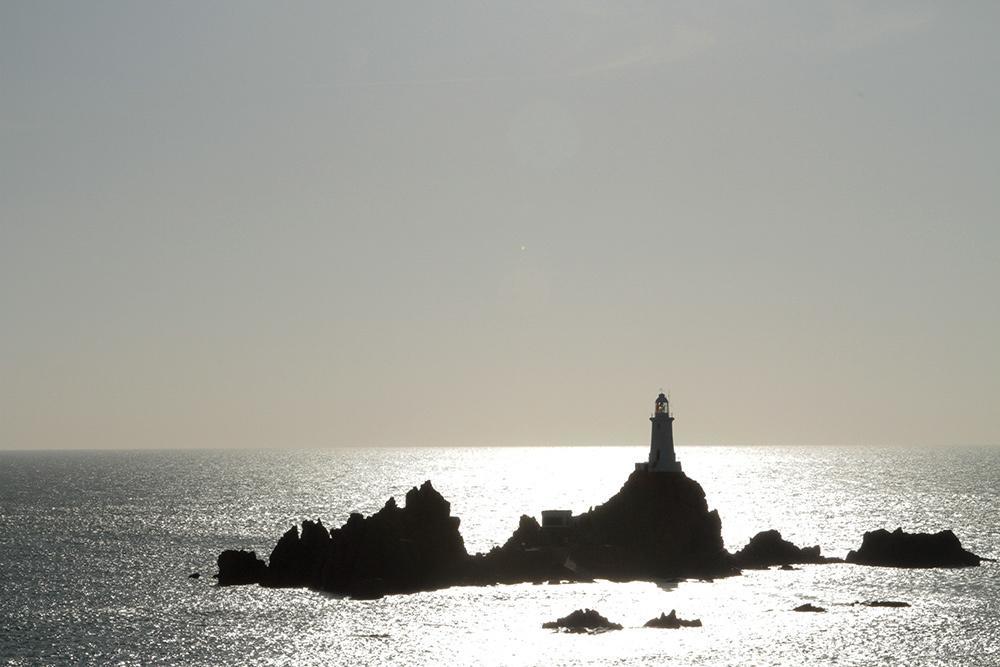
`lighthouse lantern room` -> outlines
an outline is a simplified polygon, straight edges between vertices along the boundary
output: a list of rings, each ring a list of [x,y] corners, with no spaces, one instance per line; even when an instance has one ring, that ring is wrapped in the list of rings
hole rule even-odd
[[[653,413],[650,419],[652,425],[651,430],[651,440],[648,461],[636,463],[636,469],[652,472],[682,472],[681,464],[676,458],[674,447],[672,429],[673,417],[670,412],[669,401],[665,394],[660,393],[655,400]]]

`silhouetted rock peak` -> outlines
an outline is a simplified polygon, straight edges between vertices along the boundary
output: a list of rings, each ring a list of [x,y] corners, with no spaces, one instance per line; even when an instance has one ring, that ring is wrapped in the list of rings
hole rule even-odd
[[[306,586],[318,573],[322,564],[322,553],[327,547],[331,536],[321,521],[304,520],[302,524],[301,537],[297,527],[293,526],[283,534],[270,554],[267,575],[265,584],[271,586]]]
[[[405,497],[406,505],[406,510],[424,518],[447,518],[450,514],[450,503],[437,491],[433,487],[430,480],[426,480],[419,488],[415,487],[408,491]]]
[[[682,473],[668,474],[638,470],[631,474],[619,492],[603,504],[575,518],[570,558],[591,575],[612,578],[653,578],[721,576],[734,573],[730,556],[723,548],[720,517],[716,511],[709,511],[702,486]]]
[[[737,567],[744,569],[764,569],[774,565],[789,566],[794,563],[819,563],[836,562],[840,559],[822,557],[819,546],[805,547],[801,548],[788,541],[784,540],[778,530],[767,530],[756,534],[744,548],[734,554],[734,561]]]
[[[944,530],[934,534],[920,533],[907,533],[898,528],[892,532],[882,529],[864,533],[861,548],[849,552],[846,558],[846,562],[864,565],[918,568],[941,567],[959,567],[978,566],[983,559],[975,554],[964,549],[959,540],[951,530]]]
[[[685,620],[677,617],[676,610],[672,610],[669,615],[661,613],[660,617],[655,617],[644,624],[644,627],[653,628],[678,629],[682,627],[701,627],[702,623],[700,619]]]
[[[810,612],[819,613],[826,612],[826,609],[818,606],[813,605],[810,603],[806,603],[801,605],[794,608],[793,611],[800,612]]]
[[[545,629],[561,629],[571,632],[618,630],[622,629],[622,625],[610,621],[595,610],[589,609],[583,609],[574,611],[556,621],[545,622],[541,625]]]
[[[513,533],[504,545],[503,549],[532,547],[540,545],[542,540],[541,535],[541,527],[538,522],[534,517],[526,515],[522,515],[519,520],[517,529]]]

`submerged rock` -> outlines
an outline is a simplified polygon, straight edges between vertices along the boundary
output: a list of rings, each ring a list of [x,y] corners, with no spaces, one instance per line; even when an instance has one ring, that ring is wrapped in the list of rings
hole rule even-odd
[[[805,547],[801,548],[783,539],[777,530],[770,530],[757,533],[744,548],[734,554],[733,559],[736,566],[742,569],[764,569],[775,565],[788,566],[792,564],[842,562],[838,558],[822,557],[819,546]]]
[[[225,550],[218,556],[217,563],[219,570],[217,577],[219,586],[240,585],[262,583],[267,575],[267,566],[263,560],[259,559],[254,551],[234,550]]]
[[[892,532],[882,529],[865,533],[860,549],[847,553],[846,561],[853,564],[910,568],[955,567],[979,566],[983,558],[964,549],[959,540],[951,530],[945,530],[934,534],[920,533],[907,533],[898,528]]]
[[[571,632],[604,631],[622,629],[622,625],[610,621],[595,610],[588,609],[574,611],[565,617],[560,618],[556,621],[546,622],[541,625],[545,629],[561,629]]]
[[[826,609],[818,606],[813,605],[809,603],[806,603],[794,608],[793,611],[800,612],[815,612],[817,613],[826,612]]]
[[[870,607],[876,607],[899,608],[911,607],[911,604],[903,601],[883,600],[873,600],[869,601],[861,601],[853,603],[853,605],[858,605]]]
[[[658,628],[677,629],[681,627],[701,627],[702,623],[700,619],[687,620],[678,618],[676,614],[676,610],[672,610],[669,615],[661,613],[660,617],[655,617],[644,624],[644,627],[651,628]]]

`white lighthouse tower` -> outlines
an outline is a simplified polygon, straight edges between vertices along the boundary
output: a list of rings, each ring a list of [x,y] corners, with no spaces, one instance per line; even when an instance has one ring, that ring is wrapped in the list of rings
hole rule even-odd
[[[652,424],[651,433],[650,451],[648,461],[635,464],[637,470],[646,470],[652,472],[682,472],[681,464],[676,458],[674,447],[672,429],[672,423],[674,419],[670,412],[668,398],[661,392],[655,400],[653,415],[649,418]]]

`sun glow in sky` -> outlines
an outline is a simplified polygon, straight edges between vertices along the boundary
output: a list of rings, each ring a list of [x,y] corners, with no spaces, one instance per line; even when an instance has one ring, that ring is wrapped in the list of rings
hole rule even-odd
[[[679,444],[999,444],[995,406],[1000,402],[1000,167],[999,6],[993,3],[845,2],[726,4],[552,3],[138,3],[3,2],[0,20],[0,447],[594,444],[642,443],[648,439],[648,413],[659,386],[671,389]]]

